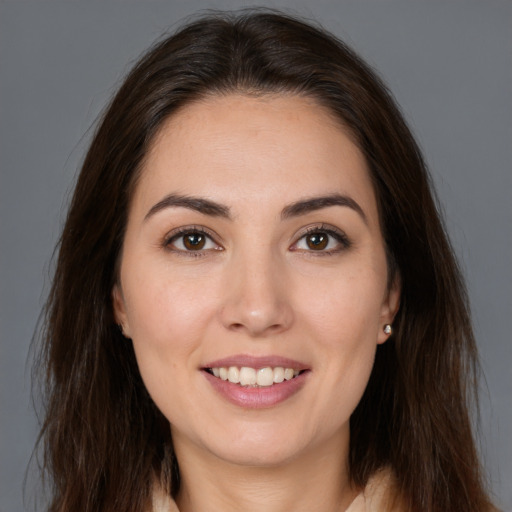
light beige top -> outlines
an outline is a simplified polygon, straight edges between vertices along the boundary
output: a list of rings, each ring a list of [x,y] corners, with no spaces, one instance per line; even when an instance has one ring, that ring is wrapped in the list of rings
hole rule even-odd
[[[390,471],[383,470],[374,475],[369,481],[366,487],[354,500],[344,512],[383,512],[389,510],[389,512],[399,512],[399,507],[388,508],[392,503],[393,495],[391,491],[392,487],[392,476]],[[177,505],[170,497],[161,492],[155,492],[153,495],[153,512],[179,512]]]

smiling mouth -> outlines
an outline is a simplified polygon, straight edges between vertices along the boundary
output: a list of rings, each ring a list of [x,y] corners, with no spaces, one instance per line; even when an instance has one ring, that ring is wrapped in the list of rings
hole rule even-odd
[[[243,367],[232,366],[228,367],[219,367],[205,368],[204,370],[215,377],[233,384],[237,384],[242,387],[269,387],[283,382],[292,380],[307,370],[301,370],[292,368],[276,367],[266,367],[257,369],[250,367],[243,366]]]

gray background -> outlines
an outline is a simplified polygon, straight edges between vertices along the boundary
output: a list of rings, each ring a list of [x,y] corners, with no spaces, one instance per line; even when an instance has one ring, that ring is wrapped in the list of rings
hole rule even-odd
[[[448,228],[468,281],[476,331],[487,381],[482,383],[481,451],[498,504],[512,511],[512,345],[510,341],[512,310],[512,50],[512,2],[507,0],[439,1],[389,0],[329,1],[283,0],[259,4],[281,8],[316,19],[356,48],[379,71],[393,91],[427,156],[447,219]],[[0,337],[0,512],[22,511],[22,481],[38,430],[30,399],[30,365],[27,361],[29,345],[49,282],[50,258],[61,226],[74,177],[90,136],[90,126],[132,62],[156,37],[190,14],[205,8],[232,8],[250,5],[240,1],[189,0],[159,1],[1,1],[0,5]],[[26,506],[30,509],[37,487],[35,477],[29,473]]]

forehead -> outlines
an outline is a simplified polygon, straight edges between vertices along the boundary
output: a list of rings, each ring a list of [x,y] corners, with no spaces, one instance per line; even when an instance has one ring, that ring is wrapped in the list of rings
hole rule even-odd
[[[222,201],[229,205],[285,203],[304,197],[334,193],[353,194],[370,210],[370,216],[377,215],[374,194],[365,158],[346,128],[323,107],[311,99],[293,95],[268,95],[256,97],[239,94],[209,97],[183,107],[164,123],[150,146],[135,193],[135,202],[149,203],[168,193],[200,195]]]

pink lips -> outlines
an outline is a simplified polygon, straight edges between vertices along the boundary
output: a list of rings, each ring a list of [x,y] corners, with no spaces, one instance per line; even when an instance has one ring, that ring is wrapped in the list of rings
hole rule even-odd
[[[210,362],[203,367],[203,374],[215,391],[228,401],[233,404],[243,408],[259,409],[272,407],[286,400],[294,395],[303,387],[310,373],[308,366],[295,360],[278,356],[270,356],[256,357],[245,355],[237,355]],[[230,366],[243,367],[249,367],[257,369],[268,367],[276,367],[291,368],[302,371],[299,375],[290,380],[267,387],[245,387],[220,379],[205,370],[209,368],[230,367]]]
[[[298,361],[292,359],[279,356],[261,356],[236,355],[209,362],[203,366],[206,368],[223,367],[235,366],[240,367],[244,366],[257,369],[267,367],[277,367],[290,368],[302,370],[309,369],[308,366]]]

